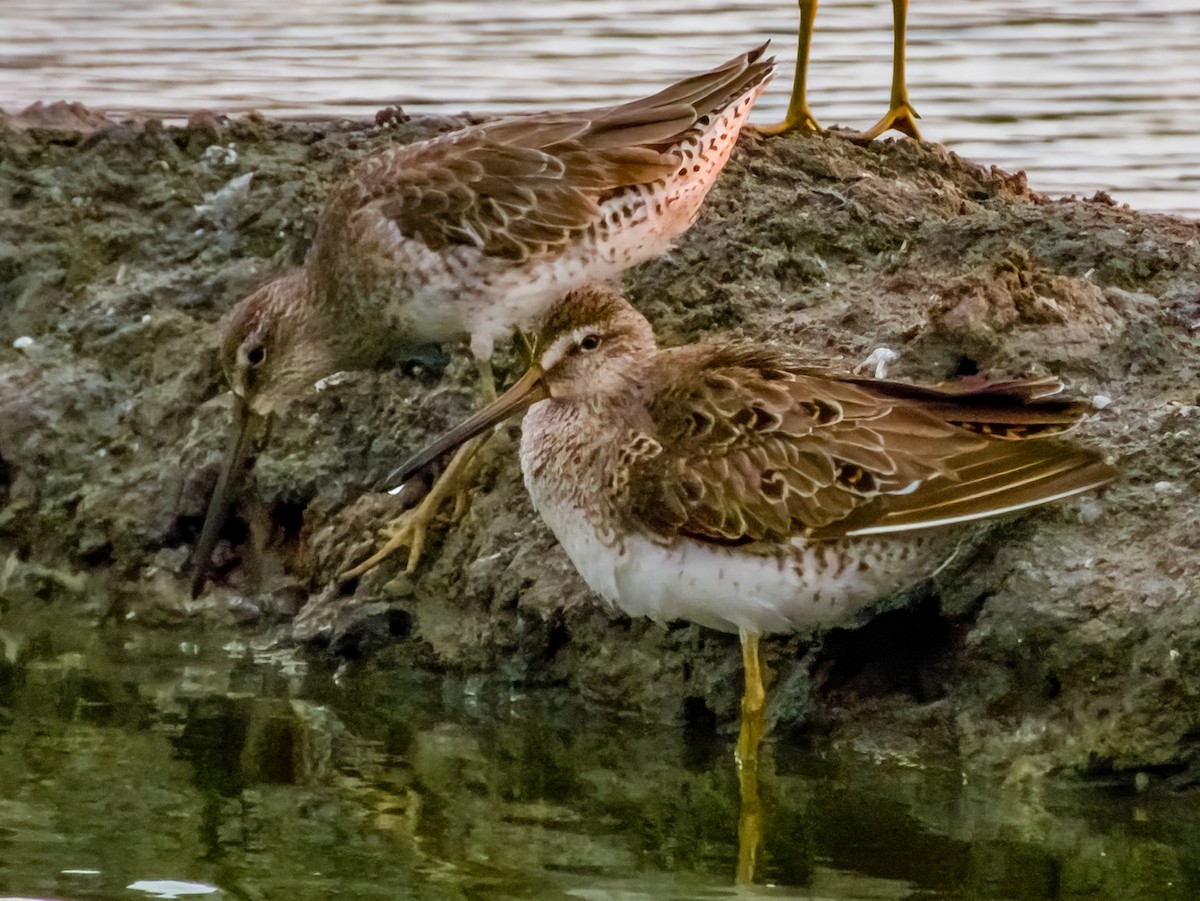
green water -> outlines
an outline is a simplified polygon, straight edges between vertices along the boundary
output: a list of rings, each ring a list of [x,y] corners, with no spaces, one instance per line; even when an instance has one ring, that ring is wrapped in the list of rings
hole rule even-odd
[[[870,759],[849,749],[806,751],[786,741],[767,746],[761,778],[766,835],[755,885],[734,888],[739,801],[729,733],[648,722],[591,707],[565,692],[527,692],[469,677],[332,668],[228,634],[75,627],[56,621],[11,621],[0,625],[0,897],[74,899],[173,897],[269,899],[651,898],[992,899],[1188,899],[1200,896],[1200,802],[1195,793],[1154,786],[1146,792],[1074,785],[1008,787],[965,777],[951,762]]]

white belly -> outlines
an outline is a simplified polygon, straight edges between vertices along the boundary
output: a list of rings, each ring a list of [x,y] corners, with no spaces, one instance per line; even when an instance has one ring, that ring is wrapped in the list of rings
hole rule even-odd
[[[828,544],[808,544],[797,538],[777,555],[764,556],[684,538],[664,547],[640,535],[626,535],[611,543],[601,538],[577,509],[559,509],[553,502],[541,504],[531,487],[534,502],[589,588],[631,616],[646,616],[662,622],[682,618],[714,629],[762,634],[810,629],[839,623],[883,596],[909,586],[932,573],[953,548],[945,540],[927,541],[918,536],[858,540],[872,563],[866,570],[847,560]]]

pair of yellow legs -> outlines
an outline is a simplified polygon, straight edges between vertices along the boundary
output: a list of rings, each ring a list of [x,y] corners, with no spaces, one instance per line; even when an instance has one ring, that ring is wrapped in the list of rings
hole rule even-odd
[[[872,140],[891,128],[920,140],[921,136],[916,124],[917,114],[908,100],[905,76],[906,25],[908,0],[892,0],[894,25],[893,69],[890,101],[887,113],[867,131],[853,135],[855,139]],[[809,109],[806,96],[807,74],[814,20],[816,14],[817,0],[799,0],[800,16],[796,70],[791,98],[785,119],[779,123],[758,128],[759,133],[771,135],[792,131],[815,134],[823,130]]]

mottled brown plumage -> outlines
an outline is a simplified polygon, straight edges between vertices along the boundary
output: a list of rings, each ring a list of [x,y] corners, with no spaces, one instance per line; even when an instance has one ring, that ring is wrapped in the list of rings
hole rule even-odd
[[[670,377],[645,403],[661,452],[636,458],[621,477],[628,487],[630,518],[667,539],[679,535],[726,543],[780,542],[798,534],[821,540],[915,528],[935,519],[975,518],[1010,507],[1017,499],[1015,483],[1021,478],[1020,497],[1032,499],[1062,482],[1064,463],[1077,467],[1084,461],[1077,449],[1018,440],[1055,434],[1075,424],[1085,409],[1080,403],[1039,395],[1062,386],[1055,381],[999,383],[973,390],[938,390],[813,370],[784,350],[746,346],[696,345],[660,351],[656,366]],[[1084,466],[1085,480],[1095,473]]]
[[[496,343],[568,291],[597,278],[607,278],[660,253],[693,222],[773,69],[763,45],[706,73],[686,78],[657,94],[625,104],[572,112],[550,112],[489,122],[416,144],[396,147],[361,162],[333,189],[305,266],[247,297],[229,316],[222,341],[221,363],[236,395],[241,425],[280,407],[335,370],[372,366],[403,346],[468,339],[474,356],[486,365]],[[214,497],[196,549],[193,593],[199,592],[228,498]],[[226,461],[222,473],[237,473],[240,461]],[[235,478],[218,481],[229,492]],[[229,443],[244,452],[245,440]],[[420,553],[418,536],[411,561]]]

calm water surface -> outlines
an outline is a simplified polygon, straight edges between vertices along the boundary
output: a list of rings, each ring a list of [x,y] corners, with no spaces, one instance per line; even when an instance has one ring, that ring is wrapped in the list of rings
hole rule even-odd
[[[730,736],[607,714],[584,706],[577,697],[419,674],[321,671],[232,635],[83,627],[8,612],[0,630],[0,897],[11,899],[138,899],[168,897],[327,899],[705,899],[742,898],[917,901],[1027,899],[1190,899],[1200,896],[1200,804],[1194,795],[1078,788],[1069,792],[983,785],[944,763],[906,759],[878,760],[849,750],[814,756],[780,741],[766,749],[761,784],[766,828],[760,886],[733,889],[739,803]]]
[[[411,112],[499,112],[575,104],[598,104],[645,94],[688,71],[706,67],[769,37],[784,70],[755,114],[762,123],[781,117],[790,87],[797,10],[794,0],[691,0],[552,0],[385,2],[381,0],[104,0],[3,0],[0,4],[0,106],[14,112],[35,101],[72,100],[111,110],[182,114],[201,107],[229,113],[257,109],[277,115],[369,116],[382,105],[399,102]],[[1029,171],[1032,186],[1049,192],[1090,194],[1101,188],[1138,208],[1200,214],[1200,1],[1185,0],[913,0],[910,12],[909,84],[927,136],[982,162]],[[891,12],[889,0],[821,0],[814,43],[811,102],[822,123],[866,127],[884,111],[890,74]]]

